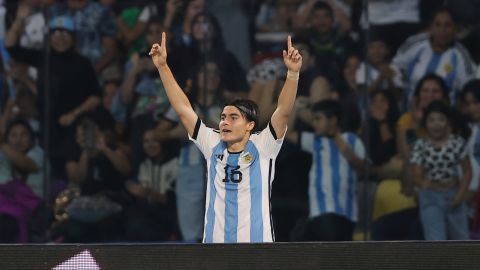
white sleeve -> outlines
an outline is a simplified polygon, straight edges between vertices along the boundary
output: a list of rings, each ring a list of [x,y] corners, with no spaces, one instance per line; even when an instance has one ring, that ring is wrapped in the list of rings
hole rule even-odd
[[[354,153],[357,157],[361,159],[365,159],[366,154],[365,152],[365,148],[362,141],[359,137],[355,136],[355,140],[353,148]]]
[[[457,47],[457,52],[454,52],[458,54],[459,63],[457,66],[458,70],[457,71],[457,78],[455,81],[453,90],[459,93],[465,84],[469,81],[474,78],[475,74],[475,65],[472,60],[468,52],[463,46],[459,45]]]
[[[390,66],[392,69],[394,73],[394,77],[393,80],[394,84],[397,88],[401,88],[402,89],[404,84],[403,81],[402,73],[401,72],[395,65],[391,64]]]
[[[302,150],[307,152],[312,153],[313,149],[314,141],[314,134],[310,132],[300,132],[299,135],[299,144]]]
[[[257,147],[259,152],[264,155],[270,158],[275,158],[278,154],[284,141],[284,137],[278,139],[274,129],[270,122],[269,122],[267,126],[260,133],[251,135],[251,139]]]
[[[365,84],[365,63],[361,63],[359,67],[356,72],[356,84]]]
[[[173,108],[174,107],[170,107],[167,111],[163,116],[166,119],[173,122],[180,122],[180,120],[177,114]]]
[[[43,151],[40,147],[36,146],[29,151],[28,152],[26,156],[32,160],[35,164],[40,172],[43,167]]]
[[[211,154],[212,150],[220,141],[220,135],[218,131],[208,127],[198,118],[192,135],[188,134],[189,139],[194,142],[203,154],[205,158],[209,158]]]

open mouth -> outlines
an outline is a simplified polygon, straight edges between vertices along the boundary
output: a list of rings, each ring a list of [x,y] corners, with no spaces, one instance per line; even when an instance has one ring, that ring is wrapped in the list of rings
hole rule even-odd
[[[228,133],[233,132],[231,130],[227,129],[222,129],[221,132],[224,133]]]

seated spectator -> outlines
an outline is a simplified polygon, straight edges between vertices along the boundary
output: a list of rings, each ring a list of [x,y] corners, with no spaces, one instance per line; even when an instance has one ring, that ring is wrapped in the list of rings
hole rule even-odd
[[[291,32],[292,28],[291,22],[293,17],[295,16],[295,8],[298,1],[294,0],[284,0],[280,1],[264,1],[261,5],[255,19],[255,26],[258,32]]]
[[[101,111],[91,116],[85,116],[77,122],[76,129],[76,139],[77,143],[71,154],[67,159],[66,169],[70,182],[81,187],[81,193],[87,195],[99,193],[105,191],[116,191],[123,190],[124,186],[124,182],[131,170],[130,163],[125,153],[118,146],[111,116],[106,111]]]
[[[310,0],[306,1],[302,1],[305,3],[298,8],[296,16],[294,18],[293,23],[294,29],[299,30],[309,27],[309,17],[312,16],[311,11],[315,4],[319,2],[324,2],[331,6],[333,11],[333,15],[334,21],[340,32],[343,33],[349,32],[351,28],[352,5],[354,1],[350,0],[328,0],[324,1],[316,0]]]
[[[404,73],[406,84],[404,95],[405,101],[410,102],[414,93],[414,89],[418,82],[427,74],[431,73],[436,74],[445,80],[448,92],[448,96],[451,104],[455,104],[457,96],[464,84],[474,76],[474,70],[475,66],[467,50],[455,39],[456,31],[456,21],[451,12],[445,8],[437,11],[431,23],[429,32],[417,35],[410,38],[401,46],[393,60],[393,64],[395,65]]]
[[[5,140],[0,147],[0,227],[13,234],[6,239],[3,234],[0,241],[4,241],[12,243],[28,243],[29,237],[28,224],[32,217],[33,213],[39,206],[44,193],[43,188],[43,178],[41,173],[43,166],[43,150],[35,144],[35,139],[33,131],[27,122],[21,119],[16,119],[9,123],[5,135]]]
[[[300,143],[303,150],[312,153],[312,166],[310,170],[310,180],[309,191],[310,209],[309,220],[306,226],[304,241],[351,241],[358,216],[358,208],[356,196],[356,188],[357,174],[362,171],[365,160],[365,149],[360,139],[354,133],[342,133],[340,126],[341,120],[341,105],[336,101],[326,100],[313,105],[312,111],[314,116],[313,124],[315,132],[299,132],[289,129],[286,137],[293,142]]]
[[[127,190],[136,198],[135,203],[127,208],[125,222],[127,240],[132,241],[160,241],[173,240],[177,238],[176,231],[176,213],[174,187],[178,166],[178,158],[167,160],[161,143],[155,139],[154,130],[148,130],[144,133],[143,142],[143,148],[146,157],[140,165],[139,172],[135,180],[127,182]]]
[[[340,33],[334,24],[334,12],[332,8],[328,3],[321,1],[317,1],[310,10],[308,18],[309,18],[309,28],[304,31],[299,32],[299,36],[304,36],[309,39],[309,41],[313,48],[313,53],[316,57],[316,62],[327,69],[331,69],[337,77],[341,73],[339,63],[344,62],[348,55],[350,53],[354,51],[354,41],[347,35]]]
[[[38,197],[43,197],[43,179],[42,175],[43,161],[43,151],[35,142],[35,136],[33,130],[26,120],[19,118],[17,118],[8,123],[4,136],[6,141],[1,145],[0,160],[0,183],[5,183],[11,180],[18,179],[22,179],[32,190]]]
[[[362,120],[361,113],[365,107],[365,95],[361,93],[361,92],[356,81],[356,73],[360,64],[360,58],[356,55],[353,54],[348,56],[342,66],[342,76],[335,82],[331,82],[333,83],[331,98],[339,101],[343,110],[342,115],[343,114],[341,128],[347,132],[357,132],[361,127]]]
[[[393,94],[385,91],[378,90],[371,93],[367,118],[365,125],[368,125],[368,133],[370,142],[368,151],[372,163],[371,172],[376,176],[378,180],[387,179],[398,179],[402,168],[402,161],[397,153],[395,128],[399,115],[396,101]]]
[[[404,88],[400,71],[394,65],[390,63],[389,56],[390,51],[386,42],[380,37],[372,37],[368,43],[366,60],[361,64],[356,74],[356,83],[362,86],[366,86],[369,92],[380,90],[389,90],[395,93],[396,97],[400,98],[401,89]],[[368,66],[368,72],[366,75],[367,69]]]

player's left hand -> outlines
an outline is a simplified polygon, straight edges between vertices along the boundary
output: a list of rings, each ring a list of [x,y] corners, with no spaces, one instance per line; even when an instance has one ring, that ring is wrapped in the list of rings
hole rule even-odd
[[[292,46],[292,42],[290,34],[288,37],[287,44],[287,50],[283,50],[283,56],[284,62],[288,70],[294,72],[299,72],[302,65],[302,57],[299,52],[296,48]]]

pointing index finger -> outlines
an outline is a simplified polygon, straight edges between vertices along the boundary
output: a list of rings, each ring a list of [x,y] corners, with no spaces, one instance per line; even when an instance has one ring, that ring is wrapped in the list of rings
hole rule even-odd
[[[166,36],[165,32],[162,32],[161,47],[164,48],[165,48],[166,44]]]
[[[291,36],[289,34],[288,37],[287,44],[289,50],[292,46]]]

